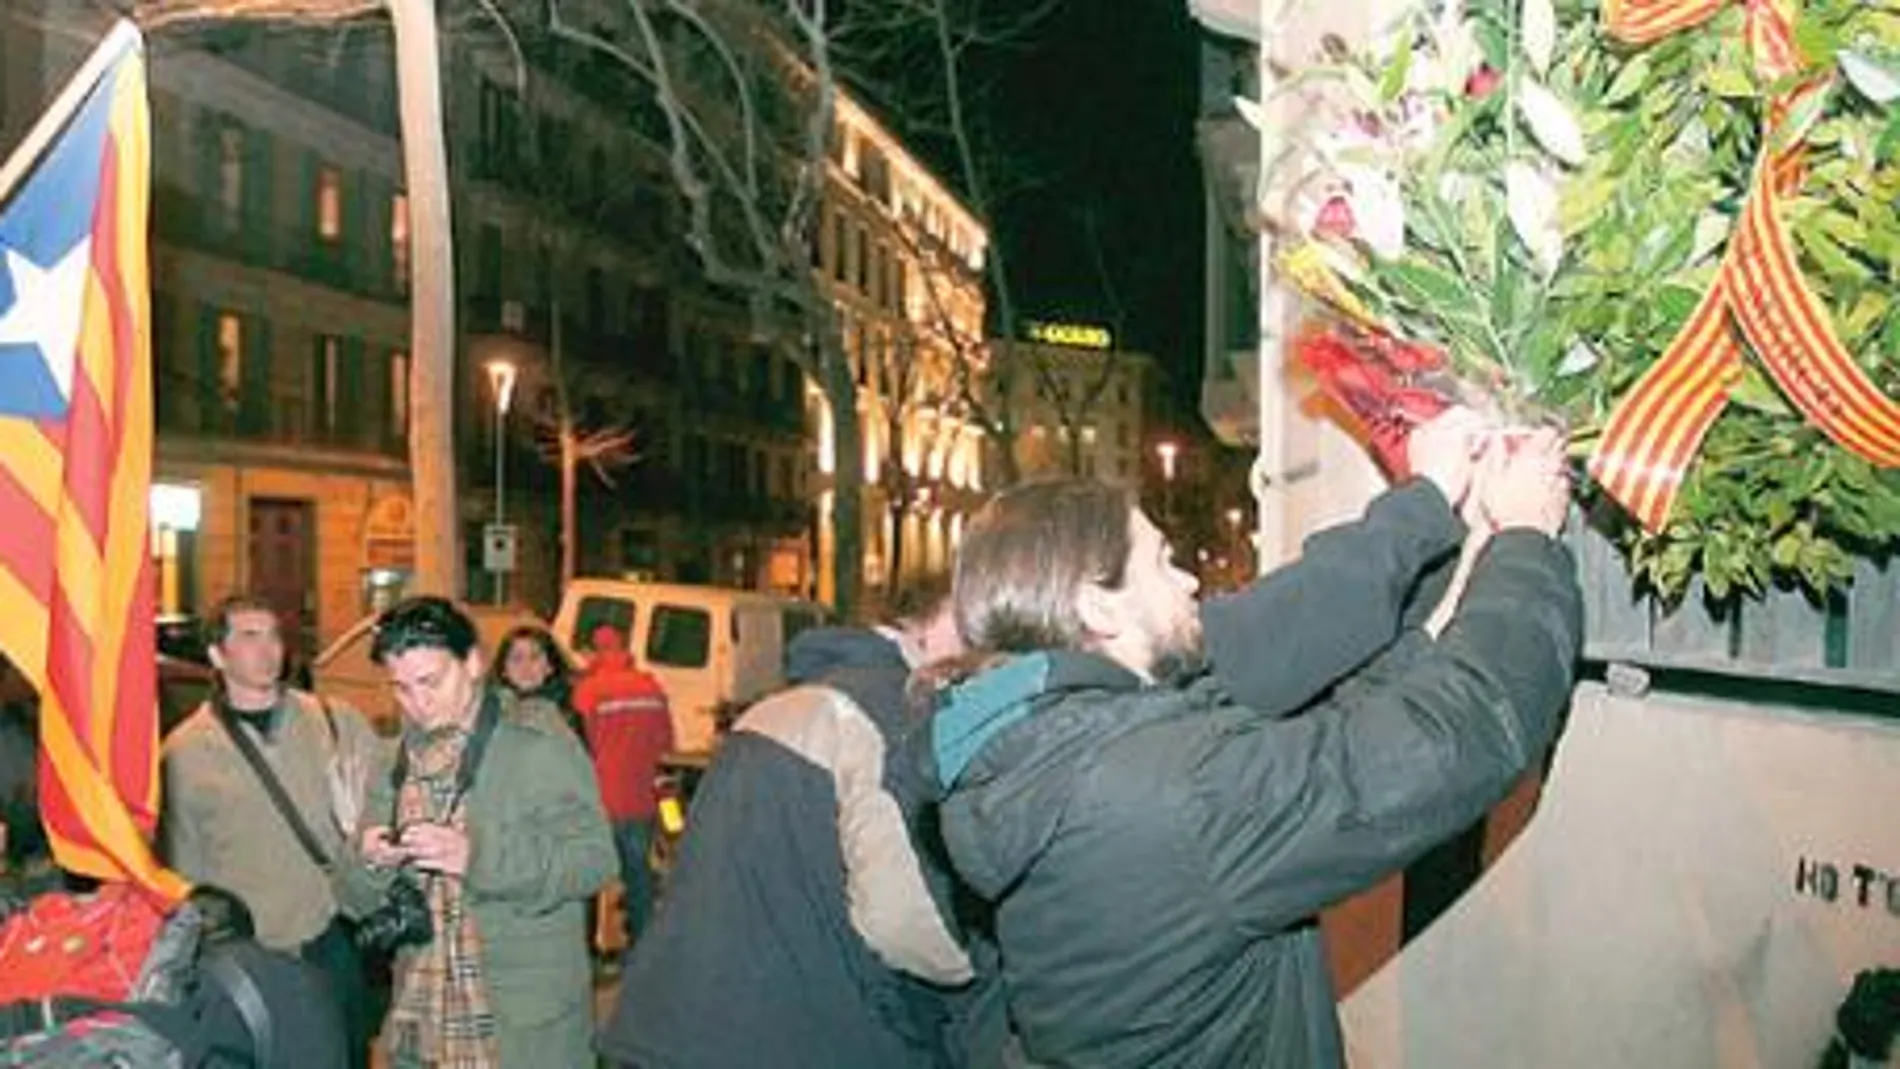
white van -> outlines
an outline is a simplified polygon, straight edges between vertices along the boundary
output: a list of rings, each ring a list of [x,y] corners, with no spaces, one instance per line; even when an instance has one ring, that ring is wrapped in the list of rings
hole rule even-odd
[[[802,630],[826,622],[827,610],[820,604],[765,593],[722,588],[590,578],[569,583],[553,625],[556,638],[585,658],[592,649],[592,632],[602,624],[612,625],[625,635],[639,665],[656,676],[668,695],[675,728],[677,750],[701,753],[712,749],[717,714],[747,704],[784,685],[784,647]]]

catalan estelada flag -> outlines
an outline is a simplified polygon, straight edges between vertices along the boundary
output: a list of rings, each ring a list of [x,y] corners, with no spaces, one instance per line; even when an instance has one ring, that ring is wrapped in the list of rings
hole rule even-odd
[[[57,862],[67,870],[109,881],[129,881],[163,900],[181,897],[185,884],[157,863],[148,843],[159,810],[154,592],[147,517],[153,435],[148,273],[149,126],[142,41],[131,24],[121,24],[102,43],[0,171],[0,649],[33,684],[40,694],[40,805]]]

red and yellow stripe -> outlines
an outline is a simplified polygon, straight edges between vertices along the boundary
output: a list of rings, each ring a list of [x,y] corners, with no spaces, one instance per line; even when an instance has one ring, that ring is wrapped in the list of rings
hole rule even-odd
[[[1778,212],[1783,198],[1798,185],[1803,169],[1799,145],[1760,159],[1742,215],[1715,282],[1690,319],[1658,360],[1616,407],[1589,465],[1593,477],[1651,532],[1665,526],[1684,475],[1742,371],[1743,353],[1734,333],[1737,329],[1799,410],[1835,442],[1878,465],[1900,468],[1900,407],[1884,395],[1855,362],[1833,327],[1826,307],[1801,276],[1792,241]],[[1724,5],[1716,0],[1612,0],[1605,8],[1609,33],[1638,45],[1698,24]],[[1792,0],[1748,0],[1749,37],[1758,68],[1773,80],[1798,69],[1793,40],[1795,9]],[[1770,111],[1770,128],[1784,120],[1802,94],[1819,89],[1811,83],[1777,101]]]
[[[41,811],[57,862],[70,871],[110,881],[127,880],[161,900],[181,899],[187,885],[157,862],[148,843],[157,821],[159,785],[154,596],[147,516],[153,434],[147,243],[150,148],[142,53],[133,47],[110,68],[99,90],[109,94],[109,119],[91,231],[91,255],[70,405],[65,418],[56,422],[0,421],[0,605],[0,643],[40,693]]]

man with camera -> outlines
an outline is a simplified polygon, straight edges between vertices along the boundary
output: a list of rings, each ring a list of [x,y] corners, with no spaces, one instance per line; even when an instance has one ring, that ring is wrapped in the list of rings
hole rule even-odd
[[[366,1065],[371,1029],[361,959],[340,914],[331,876],[360,810],[366,770],[378,762],[378,741],[356,710],[283,685],[285,647],[276,610],[261,598],[237,594],[220,603],[207,622],[207,646],[217,677],[213,696],[171,733],[162,752],[166,804],[162,832],[168,864],[194,882],[228,888],[254,915],[256,939],[265,947],[303,957],[326,973],[343,1014],[356,1066]]]
[[[401,743],[390,774],[372,777],[363,826],[342,868],[344,907],[361,919],[359,935],[397,952],[394,1003],[384,1035],[393,1067],[453,1065],[510,1069],[591,1069],[591,982],[583,934],[584,905],[616,872],[616,855],[588,756],[551,705],[484,686],[483,659],[472,620],[444,599],[420,596],[395,605],[377,621],[371,657],[388,672],[404,721]]]

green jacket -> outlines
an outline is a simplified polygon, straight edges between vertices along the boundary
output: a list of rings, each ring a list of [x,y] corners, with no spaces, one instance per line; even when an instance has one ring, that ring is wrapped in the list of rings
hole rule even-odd
[[[503,694],[503,713],[464,802],[472,847],[464,885],[483,941],[485,974],[499,1026],[503,1069],[592,1069],[592,990],[586,943],[584,904],[617,872],[616,855],[589,758],[551,705],[536,699],[517,700]],[[380,907],[393,873],[370,868],[361,857],[360,840],[350,849],[338,880],[344,911],[359,918]],[[394,791],[387,768],[374,778],[362,822],[367,826],[388,824]]]

